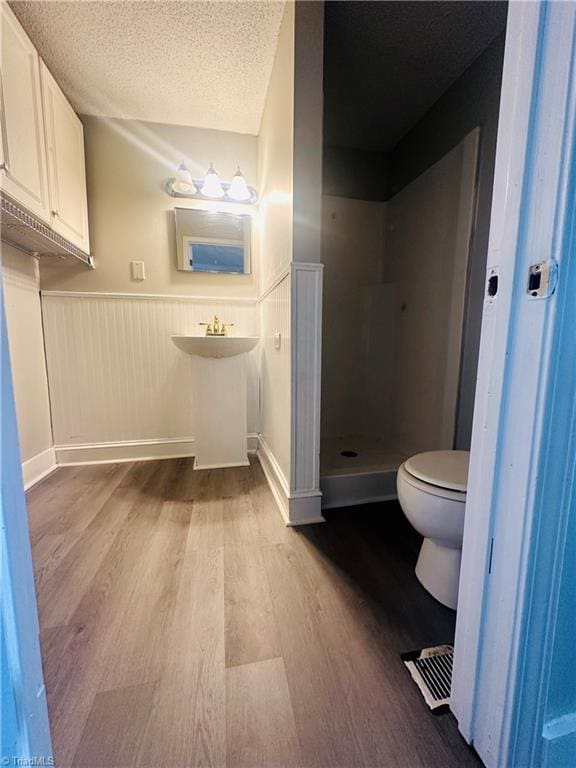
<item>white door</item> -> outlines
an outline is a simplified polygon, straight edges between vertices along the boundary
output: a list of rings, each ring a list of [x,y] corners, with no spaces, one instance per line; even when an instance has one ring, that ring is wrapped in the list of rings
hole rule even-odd
[[[38,54],[6,2],[1,2],[0,7],[1,46],[0,65],[0,124],[1,142],[0,188],[42,220],[49,222],[47,173]]]
[[[38,620],[27,512],[23,484],[4,306],[0,263],[0,714],[0,765],[53,765],[46,695],[40,649]]]
[[[48,173],[50,194],[51,224],[53,230],[89,254],[89,244],[83,126],[79,119],[46,66],[42,61],[40,65],[48,163]]]
[[[568,768],[576,765],[575,569],[576,533],[576,1],[566,2],[509,2],[488,259],[488,278],[494,281],[485,296],[474,417],[457,620],[451,706],[463,734],[489,768]]]

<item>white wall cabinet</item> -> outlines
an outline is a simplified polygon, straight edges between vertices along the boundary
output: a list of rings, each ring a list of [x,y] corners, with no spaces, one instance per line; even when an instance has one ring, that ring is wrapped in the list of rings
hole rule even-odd
[[[45,140],[38,54],[7,4],[2,2],[0,8],[1,45],[0,88],[0,130],[1,134],[0,149],[0,188],[39,218],[48,223],[50,218]]]
[[[1,53],[0,58],[0,188],[15,202],[50,226],[52,230],[88,255],[89,244],[83,126],[80,121],[5,0],[0,0]]]
[[[48,169],[51,228],[89,254],[89,244],[83,126],[45,64],[41,60],[40,65]]]

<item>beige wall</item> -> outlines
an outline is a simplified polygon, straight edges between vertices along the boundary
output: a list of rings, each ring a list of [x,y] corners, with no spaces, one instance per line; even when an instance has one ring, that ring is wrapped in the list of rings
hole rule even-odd
[[[281,26],[276,55],[271,75],[258,141],[259,188],[261,197],[259,221],[260,232],[259,247],[261,270],[261,291],[265,290],[287,269],[292,257],[294,121],[294,35],[295,11],[293,2],[287,2]]]
[[[97,268],[91,272],[82,266],[41,267],[42,289],[47,290],[251,297],[257,296],[258,286],[257,264],[253,263],[253,274],[244,276],[196,274],[176,270],[176,249],[173,216],[173,206],[195,203],[170,198],[163,187],[183,158],[195,177],[202,178],[211,161],[223,179],[230,179],[239,163],[249,184],[258,187],[257,140],[256,136],[170,125],[84,116],[91,248]],[[146,281],[132,281],[130,268],[130,260],[145,261]]]
[[[288,266],[291,261],[319,262],[321,247],[322,164],[323,64],[323,7],[321,3],[287,2],[259,135],[259,180],[261,195],[260,225],[261,229],[260,245],[262,268],[261,289],[266,289]]]
[[[295,18],[294,105],[294,208],[293,235],[293,260],[301,262],[321,262],[322,173],[323,133],[323,70],[324,8],[321,2],[297,2]]]
[[[3,242],[1,248],[2,273],[10,354],[19,433],[21,458],[24,463],[53,447],[49,397],[45,362],[37,260]]]
[[[285,274],[292,259],[293,208],[292,203],[293,179],[294,75],[294,2],[287,2],[264,110],[258,146],[261,197],[260,224],[260,260],[262,272],[261,291],[267,292],[260,304],[260,322],[262,341],[260,380],[261,406],[261,434],[278,465],[286,483],[290,480],[291,403],[290,275],[286,276],[272,291],[268,291],[281,274]],[[281,336],[280,349],[275,346],[274,337],[278,332]]]

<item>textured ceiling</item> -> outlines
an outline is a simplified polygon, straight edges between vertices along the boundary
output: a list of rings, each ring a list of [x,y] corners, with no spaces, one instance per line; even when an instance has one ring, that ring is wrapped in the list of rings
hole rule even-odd
[[[324,78],[325,106],[324,131],[328,145],[375,150],[390,151],[442,94],[505,28],[506,2],[473,2],[444,0],[440,2],[331,2],[326,3]]]
[[[267,0],[246,1],[162,0],[93,0],[22,2],[18,0],[10,4],[58,82],[78,112],[257,134],[259,127],[275,52],[284,3]]]

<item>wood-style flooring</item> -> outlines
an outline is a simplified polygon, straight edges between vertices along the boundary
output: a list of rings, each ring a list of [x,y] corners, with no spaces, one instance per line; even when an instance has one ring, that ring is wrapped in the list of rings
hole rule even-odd
[[[325,524],[295,529],[285,528],[257,461],[249,468],[192,472],[192,460],[178,460],[61,468],[27,494],[38,598],[44,668],[56,763],[61,768],[187,767],[268,768],[463,768],[481,764],[459,735],[452,715],[433,716],[425,706],[398,656],[401,652],[453,639],[454,615],[435,602],[419,585],[412,570],[420,543],[395,503],[333,513]]]

